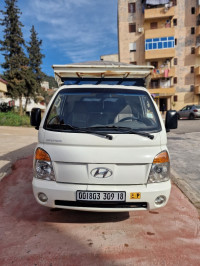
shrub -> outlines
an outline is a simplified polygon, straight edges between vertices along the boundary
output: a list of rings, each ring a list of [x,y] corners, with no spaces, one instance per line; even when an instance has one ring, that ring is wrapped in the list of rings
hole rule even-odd
[[[30,117],[26,115],[22,116],[21,116],[17,113],[10,111],[12,112],[0,112],[0,126],[30,126]]]

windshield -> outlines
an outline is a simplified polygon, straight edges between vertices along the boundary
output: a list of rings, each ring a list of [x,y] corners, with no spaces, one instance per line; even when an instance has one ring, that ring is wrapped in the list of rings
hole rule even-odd
[[[83,88],[79,89],[64,89],[59,92],[54,101],[47,116],[44,127],[49,130],[64,131],[72,132],[75,129],[92,129],[101,132],[113,132],[117,134],[119,129],[133,130],[137,132],[157,132],[161,130],[161,127],[158,116],[152,101],[152,98],[144,91],[125,89]]]

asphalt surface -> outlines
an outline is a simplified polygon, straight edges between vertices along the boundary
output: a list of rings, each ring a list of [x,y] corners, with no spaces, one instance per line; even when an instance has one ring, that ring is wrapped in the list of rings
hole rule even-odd
[[[31,184],[32,176],[32,156],[37,139],[37,131],[32,129],[0,127],[0,135],[1,141],[0,158],[4,163],[1,173],[10,172],[0,181],[0,265],[46,265],[50,266],[59,265],[156,265],[199,265],[200,257],[200,223],[198,211],[185,195],[187,189],[192,196],[199,181],[198,159],[200,151],[199,143],[200,132],[185,133],[189,130],[200,127],[200,120],[190,121],[179,121],[179,129],[168,133],[168,146],[170,151],[173,176],[173,180],[178,180],[177,185],[184,191],[184,195],[179,188],[173,184],[169,202],[166,207],[153,211],[138,211],[127,213],[93,213],[69,211],[56,209],[52,210],[38,205],[33,196]],[[12,164],[12,171],[8,169]]]

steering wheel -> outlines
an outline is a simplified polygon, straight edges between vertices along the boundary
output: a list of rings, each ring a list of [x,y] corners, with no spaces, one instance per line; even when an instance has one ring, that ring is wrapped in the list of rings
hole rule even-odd
[[[126,117],[122,119],[117,122],[123,122],[129,120],[134,121],[135,120],[139,120],[139,119],[132,117]]]

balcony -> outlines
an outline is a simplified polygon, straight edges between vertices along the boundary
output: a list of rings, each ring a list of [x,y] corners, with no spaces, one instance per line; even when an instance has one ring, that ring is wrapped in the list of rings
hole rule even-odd
[[[159,88],[151,89],[153,88],[148,88],[149,93],[151,94],[155,94],[157,96],[173,96],[175,93],[175,89],[174,87],[170,87],[168,88]]]
[[[152,79],[155,79],[164,78],[166,75],[164,72],[165,69],[163,68],[159,68],[161,69],[156,69],[152,71],[151,76]],[[173,67],[169,69],[169,72],[167,77],[175,77],[175,67]]]
[[[175,36],[175,29],[173,27],[165,28],[164,27],[162,28],[155,29],[145,30],[145,39],[153,38],[157,38],[171,36]]]
[[[198,85],[196,86],[195,87],[194,93],[197,94],[195,95],[200,94],[200,85]]]
[[[200,34],[200,26],[197,26],[196,29],[196,36],[199,36]]]
[[[200,75],[200,67],[196,67],[195,70],[195,75],[198,76]]]
[[[167,9],[164,7],[160,7],[162,8],[157,8],[145,9],[144,18],[145,20],[149,19],[164,18],[173,17],[175,14],[175,7],[170,7],[172,8]]]
[[[175,57],[175,49],[173,48],[165,48],[167,49],[163,49],[149,50],[145,51],[145,58],[146,60],[157,59],[167,58],[171,58]]]
[[[199,56],[200,56],[200,47],[196,47],[196,55]]]

